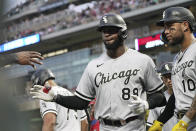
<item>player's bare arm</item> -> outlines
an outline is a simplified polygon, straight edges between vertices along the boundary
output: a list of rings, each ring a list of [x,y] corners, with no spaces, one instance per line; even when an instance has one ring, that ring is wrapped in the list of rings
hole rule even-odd
[[[50,112],[46,114],[45,113],[43,120],[43,122],[42,131],[54,131],[54,130],[56,123],[56,114]]]
[[[190,108],[189,109],[186,113],[185,115],[191,120],[195,117],[196,113],[196,96],[195,96],[192,103]]]
[[[23,52],[19,52],[15,54],[16,56],[16,63],[23,65],[29,65],[33,67],[34,69],[36,68],[35,64],[41,64],[43,63],[39,61],[44,59],[43,58],[40,53],[33,51],[21,51]]]
[[[43,60],[44,59],[39,52],[31,51],[22,51],[20,52],[14,53],[6,55],[1,55],[0,58],[0,67],[10,64],[13,64],[17,63],[15,64],[25,65],[29,65],[33,67],[34,68],[36,68],[35,64],[41,64],[43,63],[39,60]]]
[[[88,123],[87,119],[85,119],[81,121],[81,131],[87,131],[88,129]]]
[[[10,54],[6,55],[0,55],[0,67],[2,67],[6,65],[16,63],[16,58],[15,54]]]
[[[189,109],[180,121],[173,127],[172,131],[176,131],[180,129],[187,129],[189,124],[194,117],[195,117],[196,111],[196,95],[193,100],[190,108]]]

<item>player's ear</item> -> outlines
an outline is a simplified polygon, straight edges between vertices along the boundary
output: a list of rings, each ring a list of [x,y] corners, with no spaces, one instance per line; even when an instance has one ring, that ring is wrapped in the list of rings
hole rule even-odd
[[[184,32],[187,32],[189,28],[189,23],[187,21],[183,21],[185,22],[182,22],[182,27]]]

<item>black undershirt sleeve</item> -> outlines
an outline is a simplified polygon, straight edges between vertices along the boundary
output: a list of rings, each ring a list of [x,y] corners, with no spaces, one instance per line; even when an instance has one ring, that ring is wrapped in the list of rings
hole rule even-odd
[[[165,124],[174,114],[175,104],[175,98],[174,94],[172,94],[169,99],[167,104],[163,112],[158,118],[157,120]]]
[[[89,101],[84,100],[76,96],[69,96],[57,95],[56,99],[53,101],[56,102],[58,104],[59,104],[67,108],[72,109],[78,110],[82,110],[88,107]]]
[[[148,95],[148,99],[147,100],[149,105],[149,109],[152,109],[156,107],[160,107],[166,105],[166,99],[163,93],[162,92],[161,90],[160,92],[158,92]]]

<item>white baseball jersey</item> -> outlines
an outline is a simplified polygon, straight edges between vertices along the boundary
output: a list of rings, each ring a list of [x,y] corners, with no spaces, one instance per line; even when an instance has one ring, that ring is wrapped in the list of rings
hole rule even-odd
[[[56,102],[46,102],[42,100],[40,100],[40,111],[42,118],[43,118],[45,114],[49,113],[53,113],[56,114],[57,117],[56,122],[55,131],[80,131],[81,129],[81,120],[86,119],[86,115],[85,111],[79,110],[74,110],[66,108],[60,105],[55,103]],[[56,87],[52,87],[57,93],[62,95],[67,96],[74,95],[66,89],[63,88],[58,86],[54,86]]]
[[[195,94],[196,84],[196,67],[195,63],[196,59],[196,43],[192,43],[184,52],[179,52],[175,58],[174,61],[174,65],[172,71],[172,77],[171,75],[172,81],[173,89],[176,100],[175,99],[175,104],[176,108],[175,111],[177,112],[189,109],[192,103],[192,101],[196,93]]]
[[[110,58],[106,53],[103,54],[98,58],[89,62],[83,74],[75,93],[77,96],[85,100],[90,101],[96,97],[95,112],[95,119],[104,118],[118,120],[122,119],[124,120],[132,116],[140,115],[142,114],[134,114],[128,105],[129,103],[131,106],[131,95],[136,95],[140,97],[146,101],[146,92],[150,94],[155,92],[161,90],[164,86],[162,81],[156,72],[154,63],[153,63],[152,59],[148,56],[138,52],[132,49],[128,49],[124,54],[119,57],[115,59]]]
[[[156,121],[160,115],[161,115],[165,108],[165,106],[161,107],[159,107],[152,109],[149,111],[149,115],[147,120],[147,124],[148,126],[152,126],[155,119]],[[162,131],[171,131],[173,127],[176,123],[173,123],[173,120],[171,119],[167,121],[164,125],[162,129]],[[166,90],[164,93],[164,94],[167,100],[167,102],[170,96]]]

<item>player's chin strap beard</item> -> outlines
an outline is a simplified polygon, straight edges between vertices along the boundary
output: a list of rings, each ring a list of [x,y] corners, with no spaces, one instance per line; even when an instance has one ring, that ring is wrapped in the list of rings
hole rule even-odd
[[[109,50],[114,50],[123,45],[124,40],[120,37],[118,37],[118,38],[116,41],[115,40],[113,44],[109,44],[105,43],[105,42],[104,40],[105,47]]]
[[[184,36],[180,36],[182,37],[175,38],[173,42],[168,44],[170,45],[169,46],[173,47],[177,45],[181,46],[179,45],[181,45],[180,42],[181,44],[184,39]]]

